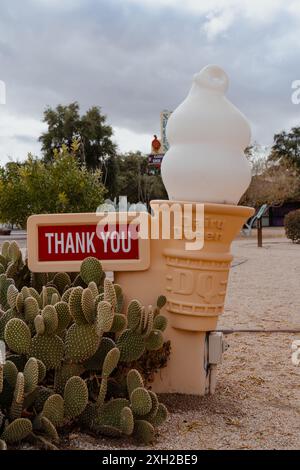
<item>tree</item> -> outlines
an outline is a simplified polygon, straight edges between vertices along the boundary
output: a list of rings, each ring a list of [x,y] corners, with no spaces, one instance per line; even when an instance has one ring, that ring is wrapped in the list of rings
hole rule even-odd
[[[114,161],[116,153],[116,145],[112,142],[113,130],[106,122],[106,116],[102,115],[100,107],[94,106],[87,111],[84,115],[80,116],[79,103],[75,102],[65,106],[59,105],[54,109],[50,107],[45,109],[43,121],[47,124],[48,128],[38,139],[42,144],[42,150],[46,163],[53,160],[53,153],[55,149],[60,149],[62,145],[66,145],[69,150],[73,140],[76,139],[81,143],[76,156],[83,165],[85,163],[88,169],[98,169],[102,170],[102,174],[106,181],[106,186],[111,197],[116,189],[116,184],[115,175],[112,170],[107,178],[107,168],[114,165]]]
[[[250,160],[252,167],[252,179],[249,187],[240,200],[240,204],[258,207],[265,203],[272,205],[276,205],[281,204],[289,200],[296,200],[300,199],[300,180],[298,171],[292,167],[288,167],[282,163],[280,164],[276,164],[263,156],[259,158],[251,159]]]
[[[279,205],[285,202],[290,201],[300,200],[300,127],[298,128],[292,128],[288,134],[284,131],[274,136],[274,142],[270,150],[265,146],[255,143],[245,150],[245,154],[251,165],[252,173],[252,179],[249,187],[240,200],[240,204],[258,207],[265,203],[272,205]]]
[[[10,162],[0,171],[0,219],[2,223],[8,223],[22,227],[25,227],[28,216],[33,214],[48,213],[77,212],[93,212],[104,200],[105,189],[101,181],[101,170],[89,171],[78,163],[77,153],[81,144],[77,142],[72,142],[70,151],[65,144],[60,150],[54,150],[53,160],[47,163],[29,154],[26,162],[20,163]]]
[[[268,168],[269,164],[268,159],[270,151],[270,147],[261,145],[255,142],[253,144],[245,149],[245,155],[251,166],[251,172],[253,176],[259,175],[263,174],[266,169]]]
[[[141,202],[148,205],[151,199],[167,199],[167,194],[160,175],[153,175],[149,174],[149,167],[147,157],[143,156],[140,152],[130,152],[124,155],[119,155],[117,161],[118,167],[117,190],[117,196],[127,196],[128,202],[133,203]]]
[[[274,135],[274,141],[269,158],[270,161],[276,162],[290,168],[293,167],[300,170],[300,127],[293,127],[289,132],[281,131],[283,132]]]

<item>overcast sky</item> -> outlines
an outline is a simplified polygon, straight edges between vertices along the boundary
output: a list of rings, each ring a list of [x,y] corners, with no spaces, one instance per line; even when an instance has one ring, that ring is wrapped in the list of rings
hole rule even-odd
[[[253,139],[264,145],[270,144],[274,133],[300,123],[300,106],[291,103],[292,81],[300,78],[300,2],[295,0],[49,0],[0,0],[0,79],[6,83],[6,104],[0,104],[0,162],[4,163],[10,157],[23,159],[29,151],[40,154],[37,138],[43,129],[42,114],[46,105],[67,104],[77,99],[83,112],[92,105],[100,105],[114,131],[114,137],[121,151],[136,150],[148,152],[152,135],[159,132],[159,114],[162,109],[174,109],[185,97],[190,87],[193,74],[211,62],[223,67],[230,77],[229,98],[251,121]]]

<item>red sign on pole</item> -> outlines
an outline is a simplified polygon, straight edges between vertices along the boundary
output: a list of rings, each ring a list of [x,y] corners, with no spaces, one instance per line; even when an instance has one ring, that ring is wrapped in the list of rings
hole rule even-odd
[[[27,230],[28,264],[32,272],[78,271],[82,260],[90,256],[100,259],[105,270],[118,271],[143,270],[148,268],[150,263],[150,245],[148,239],[140,239],[139,234],[140,223],[132,222],[130,215],[126,223],[119,222],[115,215],[110,224],[106,214],[105,221],[101,224],[101,218],[95,214],[57,214],[53,215],[42,215],[32,216],[28,219]],[[144,218],[148,218],[148,214],[144,214]]]

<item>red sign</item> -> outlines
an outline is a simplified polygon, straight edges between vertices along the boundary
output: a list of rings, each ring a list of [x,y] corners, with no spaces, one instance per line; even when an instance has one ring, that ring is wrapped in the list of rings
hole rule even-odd
[[[149,224],[149,213],[140,213],[137,219],[135,214],[125,213],[99,214],[84,213],[80,214],[46,214],[29,216],[27,223],[27,243],[28,265],[32,272],[74,272],[79,271],[82,260],[89,256],[93,256],[102,261],[104,271],[138,271],[148,269],[150,264],[150,242],[149,237],[140,235],[139,228],[143,228],[143,235]]]
[[[101,260],[126,260],[139,259],[139,246],[138,239],[129,224],[125,225],[116,224],[111,231],[107,226],[92,225],[84,225],[38,226],[38,261],[59,261],[82,260],[88,256],[94,256]]]
[[[157,167],[160,167],[164,156],[164,154],[149,154],[148,157],[148,163]]]

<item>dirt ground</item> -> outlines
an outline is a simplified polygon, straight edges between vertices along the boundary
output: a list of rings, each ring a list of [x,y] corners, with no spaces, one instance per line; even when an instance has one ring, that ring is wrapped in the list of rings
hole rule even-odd
[[[218,371],[218,384],[214,396],[196,397],[181,395],[165,395],[160,398],[169,407],[170,415],[168,421],[159,431],[156,442],[151,448],[166,449],[300,449],[300,368],[293,365],[291,359],[291,344],[294,339],[300,339],[300,334],[270,333],[234,333],[226,337],[230,347],[225,353],[223,362]],[[282,329],[300,329],[300,246],[292,244],[282,237],[264,239],[264,247],[258,249],[254,238],[246,239],[239,239],[233,243],[234,263],[231,271],[225,311],[219,323],[219,328],[234,329]],[[131,440],[119,441],[74,434],[68,444],[73,448],[90,449],[127,448],[137,448]]]
[[[218,384],[214,396],[197,397],[181,395],[165,395],[160,398],[168,407],[170,414],[168,421],[161,427],[155,443],[149,448],[166,449],[300,449],[300,368],[293,365],[291,359],[291,344],[294,339],[300,339],[300,333],[291,334],[281,333],[235,333],[227,336],[230,348],[225,352],[222,365],[218,369]],[[219,324],[219,328],[230,329],[300,329],[300,246],[288,242],[279,230],[274,234],[265,230],[273,238],[264,238],[264,248],[257,249],[254,236],[246,239],[239,237],[233,244],[234,263],[231,270],[225,310]],[[116,440],[73,433],[63,445],[68,448],[85,449],[136,449],[136,444],[131,440]]]

